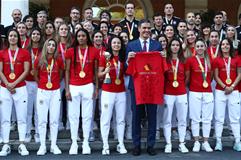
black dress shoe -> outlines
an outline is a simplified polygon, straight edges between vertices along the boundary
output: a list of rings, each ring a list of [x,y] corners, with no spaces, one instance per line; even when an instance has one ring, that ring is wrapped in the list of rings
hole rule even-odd
[[[151,156],[157,155],[156,154],[156,152],[154,148],[152,147],[148,147],[147,149],[147,153]]]
[[[139,156],[141,154],[141,150],[140,146],[136,146],[136,148],[135,146],[132,152],[133,155],[135,156]]]

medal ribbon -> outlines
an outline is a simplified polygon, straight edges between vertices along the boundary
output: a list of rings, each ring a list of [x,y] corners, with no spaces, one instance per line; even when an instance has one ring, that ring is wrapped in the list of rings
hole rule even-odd
[[[27,38],[26,37],[22,46],[23,49],[25,47],[26,41]]]
[[[11,73],[14,73],[14,66],[18,53],[19,49],[18,47],[15,51],[14,56],[13,58],[10,50],[9,48],[8,51],[10,62],[10,67]]]
[[[207,73],[208,68],[206,59],[204,59],[205,67],[205,71],[204,68],[198,56],[196,56],[196,58],[199,64],[199,66],[202,72],[202,76],[204,81],[206,81]]]
[[[129,34],[130,35],[132,35],[133,30],[134,26],[134,22],[131,23],[132,27],[131,25],[131,30],[129,24],[127,21],[126,23]]]
[[[173,25],[172,24],[173,22],[173,19],[171,19],[170,23],[169,22],[169,21],[165,16],[166,23],[169,24]]]
[[[38,50],[36,54],[35,55],[32,48],[31,50],[31,57],[32,65],[32,69],[34,69],[34,63],[37,57],[38,53]]]
[[[85,50],[84,55],[84,59],[81,52],[81,50],[79,47],[79,57],[80,61],[81,71],[83,71],[85,66],[86,58],[87,58],[88,46]]]
[[[66,51],[66,46],[64,50],[61,42],[60,45],[61,55],[64,62],[65,62],[65,58],[64,54]]]
[[[172,60],[171,63],[174,76],[174,81],[177,81],[177,75],[179,62],[179,59],[177,59],[176,64],[174,67]]]
[[[231,57],[229,57],[228,60],[228,65],[226,62],[224,58],[223,58],[226,70],[227,78],[228,79],[230,79],[230,69],[231,61]]]
[[[113,57],[113,62],[115,67],[116,73],[116,79],[119,79],[120,73],[120,61],[118,61],[118,65],[116,62],[114,58]]]
[[[47,64],[49,63],[47,61],[46,68],[48,75],[48,82],[51,82],[51,77],[54,64],[54,58],[52,58],[51,63],[51,65]]]

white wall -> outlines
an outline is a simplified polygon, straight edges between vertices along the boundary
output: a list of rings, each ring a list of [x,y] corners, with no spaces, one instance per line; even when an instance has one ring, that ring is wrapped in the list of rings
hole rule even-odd
[[[1,24],[3,24],[5,26],[11,25],[13,22],[12,16],[11,15],[13,10],[16,9],[20,9],[22,13],[22,19],[25,15],[29,14],[29,0],[1,0]]]

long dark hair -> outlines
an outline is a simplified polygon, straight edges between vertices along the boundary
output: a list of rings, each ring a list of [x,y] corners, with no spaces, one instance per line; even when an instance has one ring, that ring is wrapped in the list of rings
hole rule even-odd
[[[76,60],[77,62],[76,57],[77,53],[79,44],[77,37],[78,37],[78,33],[80,32],[84,32],[87,38],[87,45],[88,47],[93,46],[93,45],[88,32],[86,29],[82,28],[80,29],[76,32],[74,41],[73,45],[74,51],[74,68],[76,65]],[[89,48],[88,49],[89,51]]]
[[[118,56],[118,58],[120,62],[124,62],[125,60],[125,46],[123,41],[121,37],[115,35],[113,36],[112,36],[108,42],[109,49],[108,47],[107,52],[109,52],[111,55],[111,59],[114,57],[113,52],[111,45],[112,41],[114,38],[118,38],[121,42],[121,46]]]
[[[178,54],[178,59],[182,62],[186,61],[185,60],[185,58],[183,52],[182,45],[181,41],[177,38],[173,38],[170,42],[169,44],[168,42],[167,49],[167,57],[166,58],[169,63],[172,59],[172,53],[171,46],[173,41],[177,41],[179,43],[179,47],[180,47],[177,54]]]
[[[91,35],[92,41],[94,41],[94,38],[95,34],[100,33],[102,36],[103,37],[102,46],[105,46],[104,41],[104,33],[103,35],[102,31],[98,30],[95,30],[92,35],[92,37]],[[93,42],[93,43],[94,43],[95,42]]]
[[[7,45],[6,45],[8,49],[10,45],[9,41],[8,37],[9,38],[10,31],[11,33],[12,31],[17,33],[18,42],[17,43],[18,48],[22,48],[21,44],[21,40],[19,32],[15,29],[10,29],[7,34]]]
[[[221,48],[222,44],[223,41],[226,40],[227,40],[230,46],[230,49],[229,54],[231,58],[234,58],[234,50],[232,41],[228,38],[225,38],[221,40],[219,47],[219,49],[221,57],[223,57],[223,53]]]
[[[34,27],[30,34],[30,41],[27,48],[31,54],[31,51],[33,43],[32,39],[32,35],[34,31],[38,31],[40,34],[40,39],[38,43],[39,43],[38,48],[39,51],[41,51],[43,46],[43,37],[40,29],[36,27],[35,29]]]

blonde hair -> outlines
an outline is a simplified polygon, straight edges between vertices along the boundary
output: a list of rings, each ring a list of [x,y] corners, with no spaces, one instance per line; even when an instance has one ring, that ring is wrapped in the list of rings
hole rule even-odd
[[[67,23],[61,23],[59,27],[58,28],[56,36],[56,38],[58,45],[60,42],[60,38],[59,31],[60,27],[64,25],[68,28],[67,41],[66,40],[67,44],[66,42],[66,48],[70,48],[72,44],[72,39],[70,30]]]
[[[46,40],[44,44],[42,49],[42,53],[40,57],[39,64],[40,67],[43,68],[47,65],[48,65],[47,58],[48,51],[47,50],[48,43],[51,41],[53,41],[55,44],[54,56],[53,56],[55,60],[56,60],[58,56],[57,47],[57,43],[55,39],[51,38],[51,39]]]

